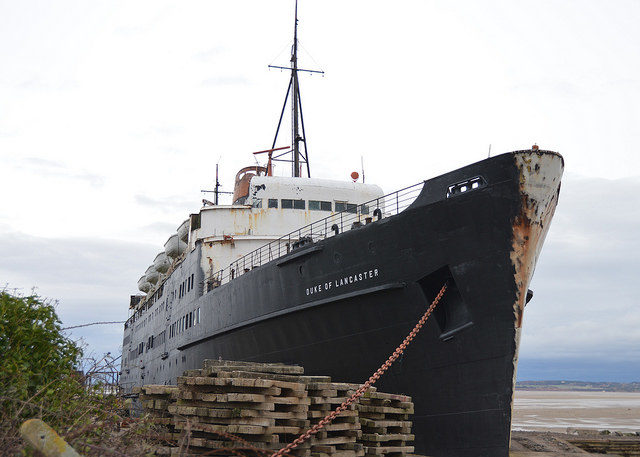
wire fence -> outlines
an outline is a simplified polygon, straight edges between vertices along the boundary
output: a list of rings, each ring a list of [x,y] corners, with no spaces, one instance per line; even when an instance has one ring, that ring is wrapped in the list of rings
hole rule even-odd
[[[297,249],[339,234],[349,230],[357,229],[378,220],[398,214],[407,208],[418,197],[425,183],[421,182],[361,204],[344,204],[340,211],[300,228],[262,246],[237,259],[227,267],[215,272],[210,273],[205,279],[206,293],[254,269],[288,254]]]

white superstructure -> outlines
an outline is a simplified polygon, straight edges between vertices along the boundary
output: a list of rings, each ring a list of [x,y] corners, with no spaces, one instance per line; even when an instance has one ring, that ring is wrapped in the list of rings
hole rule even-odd
[[[320,179],[267,176],[261,173],[265,169],[257,168],[251,170],[243,169],[237,176],[233,205],[206,205],[183,222],[164,244],[165,250],[158,254],[138,283],[139,289],[151,298],[189,254],[198,250],[199,265],[205,278],[211,278],[213,274],[260,247],[312,222],[343,211],[347,213],[357,213],[367,216],[371,210],[363,203],[384,197],[382,189],[378,185]],[[206,290],[208,286],[203,282],[192,287],[201,287]],[[146,301],[146,296],[136,306],[143,306]],[[382,201],[376,207],[384,207]]]

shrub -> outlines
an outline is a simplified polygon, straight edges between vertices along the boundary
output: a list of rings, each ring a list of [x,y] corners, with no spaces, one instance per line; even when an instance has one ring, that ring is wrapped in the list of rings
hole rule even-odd
[[[54,304],[35,295],[25,296],[12,295],[6,291],[0,291],[0,449],[3,455],[23,455],[31,453],[19,437],[19,427],[27,418],[40,418],[51,426],[83,455],[140,455],[146,446],[140,438],[150,432],[146,421],[131,421],[129,428],[124,432],[120,429],[123,407],[121,399],[113,395],[106,395],[99,384],[86,387],[83,374],[75,369],[81,364],[82,350],[78,345],[64,335]]]

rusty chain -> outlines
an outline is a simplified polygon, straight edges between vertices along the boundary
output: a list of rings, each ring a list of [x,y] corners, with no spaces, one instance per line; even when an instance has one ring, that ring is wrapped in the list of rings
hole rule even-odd
[[[301,435],[294,441],[278,451],[272,454],[271,457],[282,457],[290,451],[306,441],[334,419],[349,406],[359,399],[365,393],[368,388],[376,382],[403,352],[415,337],[427,320],[444,294],[448,286],[448,282],[445,282],[438,294],[434,299],[429,307],[418,322],[413,329],[380,368],[348,399],[314,426]]]

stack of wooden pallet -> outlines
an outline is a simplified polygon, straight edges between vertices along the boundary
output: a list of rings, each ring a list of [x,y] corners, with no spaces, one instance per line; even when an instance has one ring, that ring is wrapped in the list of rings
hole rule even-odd
[[[363,445],[357,441],[361,436],[361,428],[356,405],[352,404],[329,424],[312,437],[310,441],[311,445],[312,457],[362,457],[364,453]],[[328,380],[323,382],[307,382],[307,392],[311,401],[309,415],[312,424],[316,424],[329,413],[334,410],[350,397],[360,386],[355,384],[339,383],[332,382]]]
[[[359,401],[357,405],[362,431],[361,441],[364,446],[365,456],[369,457],[385,455],[395,457],[403,457],[413,453],[415,448],[411,444],[414,440],[414,436],[411,432],[412,423],[409,416],[414,413],[414,406],[409,396],[377,392],[367,392]]]
[[[206,360],[202,369],[186,371],[178,380],[178,386],[144,386],[140,392],[140,399],[146,411],[167,425],[161,437],[173,445],[160,449],[159,453],[174,455],[198,455],[216,450],[215,455],[239,455],[267,457],[274,451],[284,447],[343,403],[358,389],[361,385],[333,382],[329,376],[305,376],[302,367],[283,364]],[[375,388],[370,388],[360,399],[303,444],[289,453],[296,457],[406,457],[413,452],[410,415],[414,412],[411,397],[377,392]]]
[[[172,416],[169,410],[169,406],[176,402],[178,391],[177,386],[157,385],[145,385],[144,387],[133,387],[133,393],[137,393],[141,404],[146,415],[151,417],[153,423],[157,425],[160,439],[172,438],[174,433]]]
[[[305,431],[309,424],[307,417],[309,405],[304,383],[272,378],[285,377],[292,379],[303,373],[302,367],[279,364],[266,364],[220,361],[206,361],[203,369],[186,371],[184,376],[178,378],[177,402],[169,407],[169,412],[174,415],[174,426],[181,435],[171,454],[178,454],[188,445],[188,454],[202,454],[218,448],[216,455],[237,455],[242,447],[241,454],[253,454],[269,455],[271,451],[279,449]],[[299,457],[309,457],[310,452],[308,444],[291,453]]]

